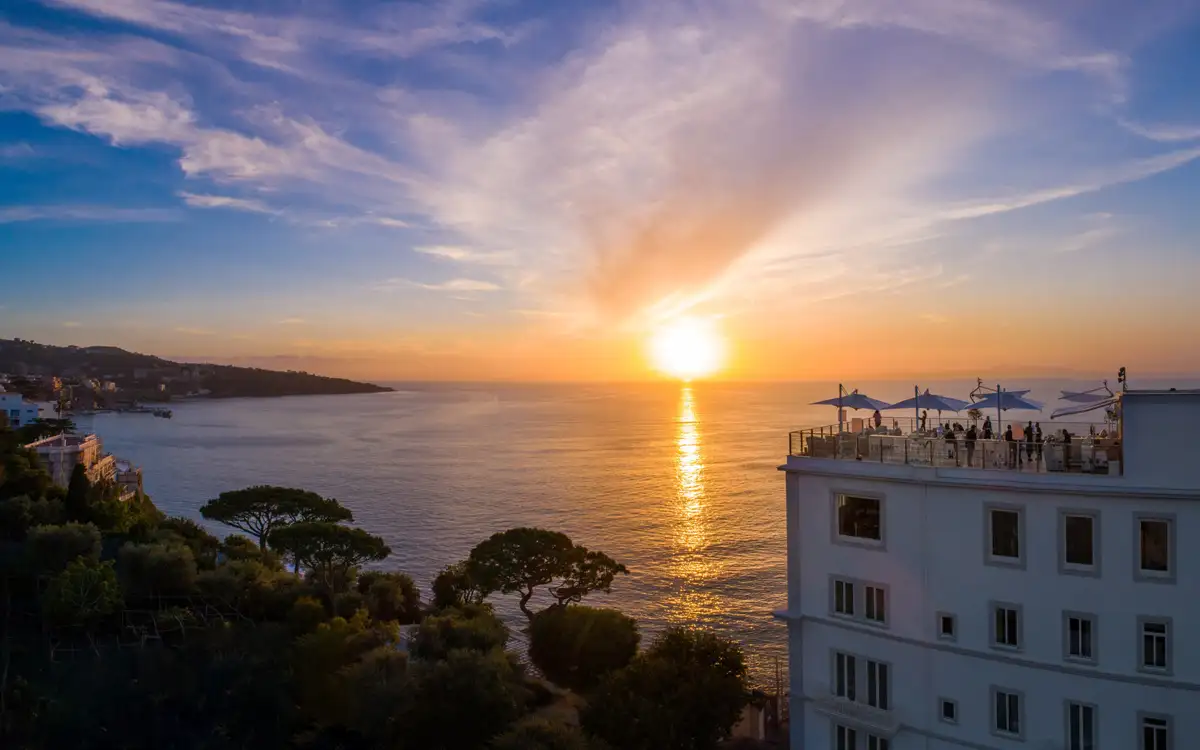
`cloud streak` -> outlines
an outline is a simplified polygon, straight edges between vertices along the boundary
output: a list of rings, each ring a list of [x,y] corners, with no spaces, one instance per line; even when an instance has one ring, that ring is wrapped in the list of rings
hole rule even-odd
[[[211,195],[180,192],[179,197],[190,207],[210,209],[229,209],[257,213],[273,214],[275,211],[259,200],[218,195]]]
[[[387,291],[407,287],[442,292],[491,292],[501,290],[500,286],[492,282],[466,278],[458,278],[436,283],[426,283],[403,278],[393,278],[376,285],[376,290]]]
[[[177,210],[168,208],[136,208],[87,205],[26,205],[0,207],[0,224],[23,222],[75,222],[148,223],[177,221],[182,217]]]
[[[1200,125],[1160,124],[1142,124],[1126,120],[1119,121],[1123,127],[1135,134],[1153,141],[1165,143],[1175,143],[1200,140]]]

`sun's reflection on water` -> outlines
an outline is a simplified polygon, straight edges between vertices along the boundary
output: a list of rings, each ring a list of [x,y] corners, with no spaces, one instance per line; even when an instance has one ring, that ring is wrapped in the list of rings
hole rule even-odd
[[[719,600],[705,589],[705,584],[718,574],[718,566],[710,554],[710,510],[705,485],[705,467],[701,426],[696,414],[695,395],[691,386],[684,384],[681,394],[676,441],[676,506],[673,520],[674,532],[671,571],[676,580],[676,589],[671,598],[668,616],[672,621],[693,623],[719,611]]]

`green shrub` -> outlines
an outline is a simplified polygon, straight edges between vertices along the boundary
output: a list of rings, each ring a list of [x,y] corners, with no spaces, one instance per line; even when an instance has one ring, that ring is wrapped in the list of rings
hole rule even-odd
[[[165,544],[161,543],[143,544],[126,543],[121,549],[118,558],[121,584],[127,599],[170,596],[185,596],[194,592],[197,581],[197,569],[191,549],[181,544]]]
[[[61,525],[37,526],[30,530],[27,543],[31,562],[34,570],[40,573],[53,574],[60,572],[71,562],[81,557],[94,562],[100,558],[101,542],[100,532],[95,525],[71,522]]]
[[[372,618],[378,620],[396,621],[402,624],[410,624],[419,621],[421,614],[419,592],[411,577],[402,573],[388,573],[373,571],[361,573],[356,584],[359,593],[363,595],[365,604]]]
[[[411,650],[414,656],[420,659],[431,660],[445,659],[454,650],[466,650],[485,652],[505,647],[509,635],[506,626],[487,608],[477,606],[460,609],[449,609],[438,615],[424,618],[411,641]]]
[[[530,659],[547,678],[558,685],[576,690],[590,690],[607,675],[628,665],[636,654],[640,638],[636,621],[616,610],[577,606],[553,608],[539,613],[532,622],[530,633]]]

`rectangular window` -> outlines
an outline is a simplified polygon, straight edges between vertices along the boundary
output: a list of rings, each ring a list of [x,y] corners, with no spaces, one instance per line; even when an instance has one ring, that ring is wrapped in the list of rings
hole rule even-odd
[[[1095,649],[1096,644],[1095,619],[1093,615],[1069,612],[1064,614],[1065,620],[1065,655],[1068,659],[1094,662],[1096,658]]]
[[[886,593],[884,587],[868,585],[865,588],[865,616],[867,620],[881,624],[886,623]]]
[[[1171,633],[1170,621],[1165,619],[1139,618],[1140,638],[1140,668],[1147,671],[1164,672],[1171,672],[1171,649],[1170,645]]]
[[[951,699],[939,699],[939,717],[942,722],[953,724],[957,724],[958,719],[957,710],[957,703]]]
[[[879,662],[867,659],[866,664],[867,696],[867,702],[870,706],[884,710],[890,710],[889,667],[886,663]]]
[[[956,639],[956,619],[954,615],[946,613],[938,613],[937,617],[938,627],[938,639],[952,641]]]
[[[890,746],[889,739],[873,735],[867,735],[867,750],[889,750]]]
[[[856,730],[852,728],[841,725],[835,725],[835,750],[857,750],[856,743]]]
[[[1023,565],[1023,548],[1022,537],[1023,525],[1022,510],[1010,507],[986,507],[987,527],[987,562],[1007,565]]]
[[[1169,717],[1154,715],[1148,715],[1142,714],[1140,718],[1140,745],[1139,750],[1171,750],[1170,742],[1171,724]]]
[[[1067,702],[1067,739],[1066,750],[1096,750],[1096,741],[1097,731],[1095,711],[1095,707],[1089,704]]]
[[[1023,703],[1021,694],[1007,689],[993,688],[993,732],[999,735],[1013,737],[1020,737],[1023,729],[1022,721]]]
[[[1012,604],[992,603],[992,646],[1004,648],[1017,649],[1021,648],[1021,614],[1019,605]]]
[[[1139,516],[1137,520],[1138,526],[1138,572],[1142,578],[1157,579],[1170,579],[1173,575],[1173,519],[1164,517],[1145,517]]]
[[[883,543],[882,523],[882,501],[878,498],[873,498],[840,494],[836,495],[836,530],[839,537],[877,543]]]
[[[834,580],[834,613],[851,617],[855,614],[854,599],[855,599],[853,582],[842,580]]]
[[[1062,516],[1061,528],[1062,540],[1062,564],[1066,570],[1080,570],[1089,571],[1095,568],[1098,557],[1096,547],[1097,538],[1096,529],[1097,525],[1095,516],[1091,514],[1065,512]]]
[[[856,657],[840,652],[835,652],[834,661],[834,695],[852,701],[856,701]]]

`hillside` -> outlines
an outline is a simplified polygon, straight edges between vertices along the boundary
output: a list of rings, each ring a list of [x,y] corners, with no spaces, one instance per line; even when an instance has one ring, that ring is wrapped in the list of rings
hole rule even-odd
[[[97,405],[128,401],[164,401],[180,397],[263,397],[297,395],[324,395],[387,392],[393,389],[372,384],[293,371],[280,371],[220,365],[175,362],[110,346],[53,346],[20,339],[0,339],[0,371],[21,378],[22,390],[31,390],[30,396],[48,398],[53,386],[49,379],[58,378],[65,384],[78,386],[76,394],[94,392]]]

